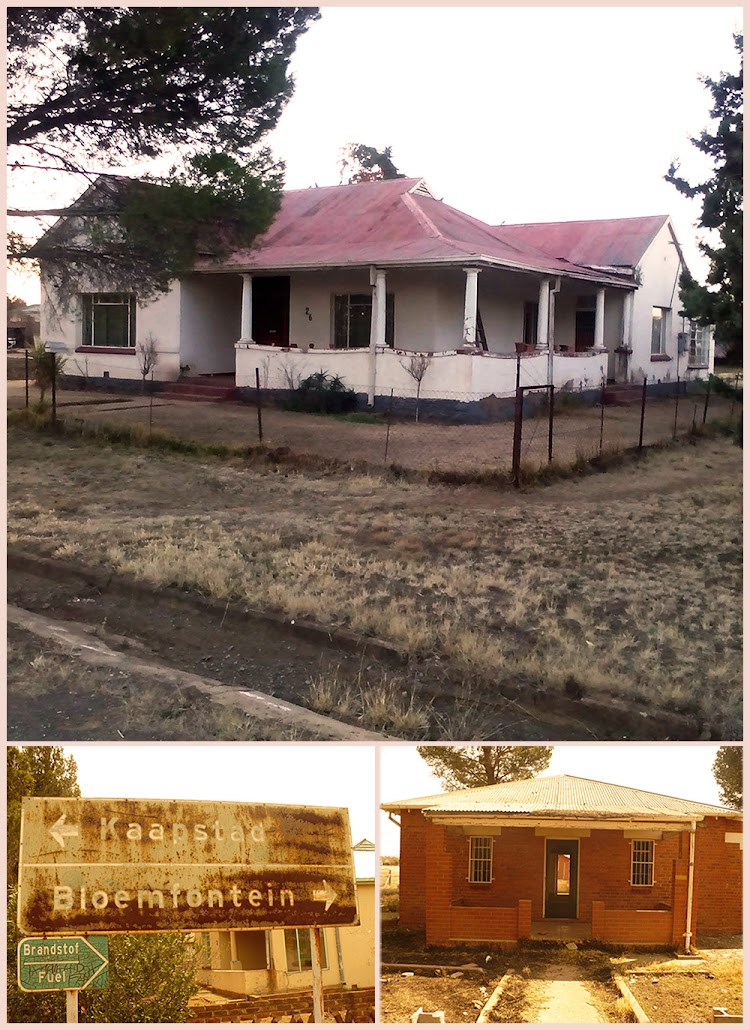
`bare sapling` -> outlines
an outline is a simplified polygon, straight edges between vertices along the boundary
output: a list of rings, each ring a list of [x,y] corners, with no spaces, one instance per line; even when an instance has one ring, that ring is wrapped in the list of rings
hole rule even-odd
[[[432,358],[431,354],[421,353],[416,353],[410,356],[408,362],[400,362],[401,366],[416,383],[415,423],[419,421],[419,409],[421,386],[422,381],[431,364]]]
[[[150,332],[143,340],[139,341],[137,348],[137,353],[139,368],[142,378],[142,387],[141,392],[145,395],[145,384],[147,378],[150,374],[153,382],[153,372],[158,364],[159,358],[159,343],[156,337]]]

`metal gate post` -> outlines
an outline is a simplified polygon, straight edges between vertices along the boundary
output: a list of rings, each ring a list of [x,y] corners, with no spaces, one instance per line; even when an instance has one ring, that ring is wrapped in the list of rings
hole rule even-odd
[[[644,426],[647,388],[647,377],[644,376],[642,391],[640,422],[638,452],[642,451],[643,445]]]
[[[522,435],[523,411],[523,388],[518,387],[516,391],[516,396],[514,422],[514,431],[512,463],[513,479],[516,489],[520,486],[521,441]]]

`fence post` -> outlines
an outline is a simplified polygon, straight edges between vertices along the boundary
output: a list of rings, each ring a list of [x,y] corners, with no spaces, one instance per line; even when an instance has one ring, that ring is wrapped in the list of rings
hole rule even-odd
[[[739,380],[739,373],[736,374],[735,380],[730,411],[730,417],[729,421],[732,422],[734,415],[735,405],[737,397]]]
[[[516,391],[516,396],[514,418],[514,430],[512,464],[513,480],[516,489],[520,486],[521,445],[522,435],[523,411],[523,388],[518,387]]]
[[[638,450],[640,453],[643,448],[643,439],[644,429],[645,413],[647,389],[647,376],[644,376],[642,392],[639,435]]]
[[[600,401],[600,430],[599,453],[601,456],[603,449],[604,412],[605,404],[606,382],[606,377],[602,376],[602,383]]]
[[[710,374],[707,383],[706,394],[704,404],[703,415],[702,419],[702,423],[704,426],[706,422],[712,385],[712,379]]]
[[[151,373],[151,386],[149,396],[149,437],[150,439],[152,434],[153,414],[153,407],[154,389],[153,385],[154,379],[154,371],[152,368]]]
[[[25,356],[25,406],[27,410],[29,407],[29,353],[27,348],[24,352]]]
[[[256,399],[257,411],[258,431],[259,443],[263,442],[262,414],[261,401],[261,391],[259,370],[256,366],[255,372],[256,386]]]
[[[520,386],[520,378],[521,362],[521,358],[520,354],[517,354],[516,361],[516,391]]]
[[[391,419],[394,389],[395,388],[391,388],[390,393],[390,397],[386,419],[386,436],[384,456],[384,464],[387,464],[387,457],[388,453],[391,424]]]
[[[678,416],[680,393],[680,377],[678,373],[677,377],[675,399],[675,406],[673,430],[673,440],[677,439]]]
[[[56,390],[57,368],[56,354],[51,351],[49,355],[50,361],[51,387],[52,409],[52,424],[54,428],[56,425]]]
[[[555,389],[553,384],[550,384],[549,389],[549,418],[548,441],[548,463],[552,463],[553,453],[554,414],[554,399]]]

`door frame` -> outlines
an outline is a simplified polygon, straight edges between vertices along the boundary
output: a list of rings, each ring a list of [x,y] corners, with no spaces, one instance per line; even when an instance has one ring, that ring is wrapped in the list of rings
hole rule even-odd
[[[543,918],[561,921],[579,918],[580,900],[580,838],[576,836],[554,835],[544,836],[544,856],[542,886],[543,900]],[[547,871],[548,845],[549,841],[558,841],[562,842],[569,841],[576,844],[575,904],[575,915],[566,917],[547,915]]]

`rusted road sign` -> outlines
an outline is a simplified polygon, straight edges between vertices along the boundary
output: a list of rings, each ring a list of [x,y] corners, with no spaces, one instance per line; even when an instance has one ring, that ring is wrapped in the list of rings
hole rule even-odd
[[[353,859],[347,811],[343,809],[255,804],[183,801],[59,798],[27,798],[23,800],[19,870],[18,926],[26,934],[229,929],[358,925]]]

